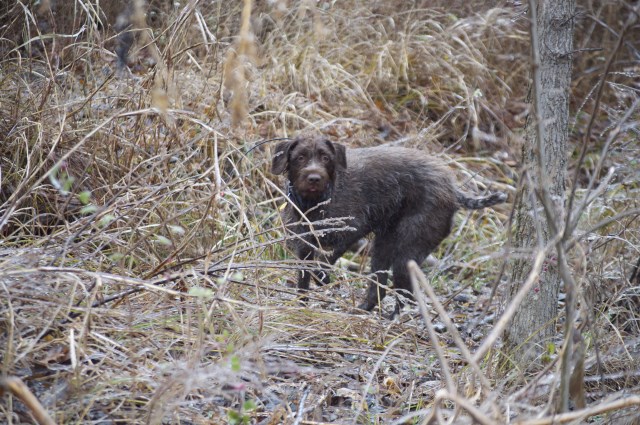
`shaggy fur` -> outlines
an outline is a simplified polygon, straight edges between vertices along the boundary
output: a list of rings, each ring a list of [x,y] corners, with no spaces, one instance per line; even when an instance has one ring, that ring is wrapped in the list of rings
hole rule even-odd
[[[278,143],[272,162],[272,173],[288,175],[287,192],[290,201],[284,210],[284,218],[288,228],[298,236],[290,241],[290,246],[300,259],[311,260],[316,259],[332,265],[353,244],[369,233],[374,233],[371,266],[377,281],[370,284],[364,302],[358,307],[370,312],[384,297],[388,271],[392,270],[394,287],[411,297],[411,284],[407,264],[410,259],[421,264],[451,231],[454,213],[460,208],[478,209],[504,202],[507,196],[501,192],[482,198],[470,198],[456,190],[447,168],[421,151],[407,148],[378,147],[351,149],[323,138],[306,137]],[[299,276],[298,286],[301,291],[308,291],[312,273],[303,270]],[[328,283],[328,275],[320,269],[312,272],[317,283]],[[392,317],[399,312],[402,303],[398,300]]]

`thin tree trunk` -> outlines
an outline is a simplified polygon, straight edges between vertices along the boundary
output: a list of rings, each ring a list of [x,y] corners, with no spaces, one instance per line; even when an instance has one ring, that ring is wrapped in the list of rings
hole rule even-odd
[[[536,2],[537,24],[532,31],[532,37],[537,37],[537,43],[532,38],[532,50],[537,47],[537,54],[532,54],[534,81],[531,100],[534,105],[526,123],[526,138],[522,153],[523,171],[523,189],[517,205],[514,245],[518,252],[532,252],[543,247],[556,234],[554,229],[562,226],[564,210],[569,110],[569,91],[571,78],[573,34],[575,5],[575,0],[549,0]],[[505,335],[505,340],[514,358],[527,363],[544,351],[547,342],[556,332],[555,319],[558,313],[557,306],[560,283],[556,255],[548,256],[540,275],[538,283],[525,298]],[[515,262],[512,271],[512,284],[510,288],[510,299],[515,295],[531,270],[531,261],[526,257]],[[541,200],[543,190],[547,191],[556,211],[554,223],[548,222]],[[540,115],[540,119],[534,114],[536,110]]]

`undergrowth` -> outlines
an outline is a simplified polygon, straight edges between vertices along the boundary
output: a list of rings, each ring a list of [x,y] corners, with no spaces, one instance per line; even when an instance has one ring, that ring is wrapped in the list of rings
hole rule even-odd
[[[497,189],[516,195],[522,124],[526,116],[529,63],[525,10],[510,2],[365,2],[262,1],[247,13],[247,2],[151,2],[146,27],[133,25],[134,41],[124,67],[115,53],[120,43],[115,22],[123,10],[133,15],[140,2],[114,2],[102,11],[96,2],[39,2],[39,6],[1,6],[0,73],[0,289],[0,355],[3,377],[20,376],[57,423],[413,423],[430,408],[443,384],[442,371],[415,304],[394,321],[352,311],[368,282],[366,250],[335,269],[333,284],[313,291],[305,307],[291,285],[301,264],[286,251],[279,210],[286,199],[279,182],[268,170],[272,144],[258,141],[310,132],[323,134],[352,147],[391,144],[425,149],[451,165],[462,189],[474,194]],[[638,112],[626,121],[607,159],[619,176],[584,215],[574,267],[584,276],[582,302],[591,332],[586,381],[592,403],[638,388],[638,280],[628,282],[640,245],[636,212],[591,231],[600,221],[638,208],[637,144]],[[471,348],[477,347],[498,316],[512,227],[510,206],[499,206],[488,211],[458,214],[452,234],[424,269]],[[614,43],[619,4],[599,2],[585,10],[578,37],[585,51],[577,57],[572,102],[576,118],[572,132],[576,146],[593,104],[593,91],[605,52],[586,48]],[[497,422],[529,417],[538,411],[551,384],[522,372],[500,375],[491,355],[481,365],[491,378],[491,393],[479,395]],[[597,136],[603,140],[638,99],[637,72],[630,61],[635,51],[631,46],[620,55],[597,121]],[[473,375],[447,333],[439,335],[464,396],[475,401]],[[1,422],[30,422],[32,412],[6,390],[0,408]],[[603,141],[595,140],[580,183],[588,182]]]

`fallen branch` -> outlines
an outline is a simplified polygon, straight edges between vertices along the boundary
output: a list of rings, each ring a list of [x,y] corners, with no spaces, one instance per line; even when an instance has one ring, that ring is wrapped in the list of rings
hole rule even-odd
[[[49,415],[40,402],[21,379],[16,377],[7,377],[5,378],[0,378],[0,393],[5,391],[9,392],[22,401],[31,412],[38,424],[45,425],[55,425],[54,420]]]

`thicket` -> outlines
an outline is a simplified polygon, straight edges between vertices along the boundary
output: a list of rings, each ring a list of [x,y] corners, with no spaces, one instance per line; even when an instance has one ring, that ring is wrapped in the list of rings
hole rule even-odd
[[[517,2],[409,1],[287,1],[259,2],[197,1],[106,2],[78,1],[3,2],[0,11],[0,358],[2,364],[0,422],[28,423],[39,408],[23,403],[23,381],[56,423],[418,423],[428,416],[438,422],[524,423],[636,421],[640,380],[640,225],[638,44],[639,24],[620,32],[634,9],[619,1],[579,2],[576,23],[572,101],[572,165],[579,156],[586,128],[594,117],[584,165],[577,169],[579,198],[614,166],[614,178],[584,213],[571,263],[580,283],[581,329],[585,338],[583,391],[588,407],[554,418],[550,412],[557,385],[561,338],[549,342],[543,370],[523,370],[503,359],[499,340],[480,361],[481,373],[471,367],[463,346],[474,352],[501,316],[509,258],[532,254],[510,250],[512,205],[458,215],[454,231],[423,270],[436,295],[422,314],[415,305],[394,321],[352,311],[367,284],[366,252],[354,254],[336,267],[333,285],[313,291],[309,306],[300,305],[291,283],[301,263],[284,250],[284,234],[278,212],[285,199],[278,180],[269,173],[270,139],[317,132],[353,147],[387,143],[425,149],[450,164],[466,191],[500,189],[516,196],[524,120],[528,111],[530,59],[526,7]],[[441,330],[437,340],[449,363],[436,360],[434,340],[426,335],[423,314]],[[458,391],[446,400],[439,391],[453,381]],[[596,88],[603,77],[607,81],[596,109]],[[435,306],[442,303],[453,323],[447,323]]]

